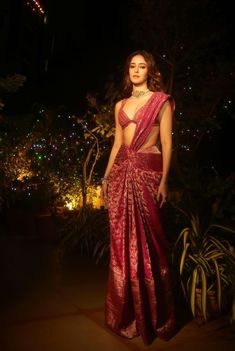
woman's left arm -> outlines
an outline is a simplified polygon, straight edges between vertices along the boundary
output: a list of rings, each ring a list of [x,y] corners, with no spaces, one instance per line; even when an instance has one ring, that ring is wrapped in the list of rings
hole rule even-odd
[[[159,186],[157,195],[157,199],[160,203],[161,208],[167,198],[168,186],[167,186],[171,160],[172,150],[172,108],[168,100],[164,105],[160,112],[159,118],[160,122],[160,137],[162,148],[163,170],[161,181]]]

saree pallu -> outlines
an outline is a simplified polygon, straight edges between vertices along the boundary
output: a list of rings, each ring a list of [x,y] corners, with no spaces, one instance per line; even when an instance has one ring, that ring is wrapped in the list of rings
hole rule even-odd
[[[162,155],[155,146],[145,149],[139,149],[142,144],[135,143],[136,137],[145,132],[147,136],[152,123],[147,129],[142,127],[147,125],[143,119],[137,125],[131,146],[122,145],[118,152],[109,177],[108,204],[110,227],[110,254],[109,273],[105,303],[105,321],[107,326],[118,335],[129,338],[140,335],[147,346],[157,337],[167,340],[173,335],[175,322],[173,295],[171,290],[170,275],[168,263],[168,245],[162,225],[161,214],[156,197],[157,190],[162,176]],[[151,116],[151,104],[154,109],[152,116],[156,111],[156,99],[153,97],[151,102],[141,111],[141,116]],[[158,106],[159,110],[166,98],[165,93]],[[143,140],[146,138],[138,138]]]

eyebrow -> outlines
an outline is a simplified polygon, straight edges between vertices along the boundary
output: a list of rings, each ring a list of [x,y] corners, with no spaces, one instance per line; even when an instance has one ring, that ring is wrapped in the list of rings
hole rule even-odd
[[[147,64],[147,63],[137,63],[138,64],[148,65]],[[137,64],[134,62],[129,63],[132,64]]]

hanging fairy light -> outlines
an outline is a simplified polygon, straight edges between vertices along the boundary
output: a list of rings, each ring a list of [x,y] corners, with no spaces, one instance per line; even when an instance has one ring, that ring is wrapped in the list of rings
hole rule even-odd
[[[26,0],[26,5],[30,7],[33,12],[37,12],[38,14],[43,15],[45,12],[43,8],[42,7],[42,6],[38,0]]]

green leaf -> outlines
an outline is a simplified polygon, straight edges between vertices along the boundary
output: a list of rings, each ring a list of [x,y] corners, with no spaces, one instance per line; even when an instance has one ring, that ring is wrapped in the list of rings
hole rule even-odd
[[[219,268],[217,261],[214,259],[213,258],[213,262],[215,266],[216,275],[217,279],[217,300],[219,308],[220,310],[221,308],[221,298],[222,294],[221,290],[222,292],[221,283],[221,279],[220,275]]]
[[[185,242],[185,237],[187,238],[189,231],[190,233],[190,228],[188,227],[186,228],[184,228],[180,233],[175,243],[175,246],[177,246],[177,245],[181,239],[183,237],[184,237],[183,242]]]
[[[208,244],[208,240],[204,240],[203,243],[202,248],[204,252],[205,255],[209,249],[210,250],[213,246],[214,248],[214,246],[212,243]]]
[[[217,239],[213,237],[210,237],[211,242],[213,242],[215,246],[219,249],[220,252],[221,250],[225,252],[226,251],[226,247]]]
[[[188,296],[187,291],[185,287],[184,283],[181,279],[181,286],[185,297],[188,302]]]
[[[196,288],[196,284],[198,272],[198,267],[196,267],[193,272],[192,276],[191,291],[190,298],[191,296],[190,300],[191,304],[191,308],[193,316],[195,317],[195,298]]]
[[[202,269],[206,269],[205,270],[208,275],[211,271],[211,268],[209,264],[206,259],[202,256],[199,255],[197,258],[198,263],[202,266]]]
[[[191,244],[187,243],[184,248],[183,252],[181,256],[180,265],[180,274],[181,276],[183,271],[184,265],[184,264],[187,252],[190,245]]]
[[[193,230],[193,232],[195,235],[199,235],[199,220],[198,215],[192,215],[191,221],[191,225]]]
[[[225,257],[227,255],[224,253],[217,253],[215,252],[210,255],[206,256],[208,260],[215,259],[217,259],[221,257]]]
[[[207,320],[207,280],[205,272],[202,268],[201,266],[200,268],[201,277],[202,289],[202,310],[205,321]]]
[[[227,232],[229,232],[235,234],[235,230],[231,228],[220,225],[214,224],[215,225],[211,225],[211,227],[215,227]]]
[[[196,265],[200,264],[198,259],[192,255],[190,253],[188,256],[195,264],[196,262]]]

